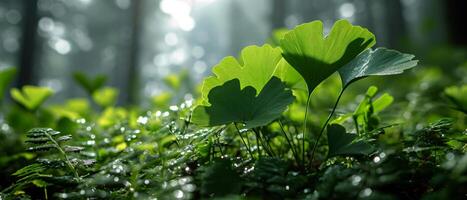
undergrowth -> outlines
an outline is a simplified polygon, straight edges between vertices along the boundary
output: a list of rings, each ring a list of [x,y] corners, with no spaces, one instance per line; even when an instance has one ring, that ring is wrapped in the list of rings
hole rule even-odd
[[[190,94],[177,99],[177,95],[165,93],[149,98],[151,105],[146,107],[131,106],[125,107],[116,106],[118,89],[105,86],[106,78],[100,75],[93,78],[77,72],[74,77],[87,93],[88,97],[72,99],[60,104],[42,105],[53,93],[51,89],[34,86],[12,89],[11,96],[16,104],[3,102],[0,133],[0,199],[463,199],[467,198],[467,143],[465,86],[453,81],[440,86],[436,79],[425,79],[435,73],[429,68],[418,67],[417,71],[400,77],[396,83],[390,78],[373,81],[376,86],[371,86],[361,78],[400,74],[418,64],[414,56],[383,48],[370,49],[375,43],[375,36],[365,29],[342,20],[337,22],[326,37],[322,37],[322,23],[317,21],[301,25],[283,34],[276,33],[270,45],[246,47],[241,53],[241,58],[227,57],[213,68],[214,75],[205,79],[196,100]],[[190,84],[186,75],[170,75],[164,82],[175,91]],[[0,71],[0,87],[3,93],[15,73],[14,68]],[[460,74],[444,75],[446,80],[455,80],[467,71],[467,64],[458,66]],[[421,84],[425,87],[409,87]]]

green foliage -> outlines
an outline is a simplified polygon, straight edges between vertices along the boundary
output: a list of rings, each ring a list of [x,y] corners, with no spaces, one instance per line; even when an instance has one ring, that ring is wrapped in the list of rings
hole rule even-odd
[[[104,108],[109,107],[115,105],[117,100],[118,94],[119,93],[117,89],[110,87],[105,87],[95,91],[92,95],[92,97],[95,103]]]
[[[28,149],[28,151],[41,154],[45,152],[49,153],[39,159],[34,163],[27,165],[13,173],[12,175],[18,177],[18,179],[15,184],[3,190],[2,192],[8,192],[16,194],[21,193],[29,184],[39,188],[45,188],[45,195],[47,198],[47,187],[66,182],[69,184],[79,182],[81,178],[78,174],[77,167],[89,165],[90,163],[94,163],[94,161],[77,159],[79,158],[70,159],[70,154],[79,152],[83,150],[83,147],[66,145],[64,144],[72,139],[72,135],[61,135],[60,132],[47,128],[36,128],[29,131],[26,136],[28,138],[25,142],[31,145]],[[69,173],[64,175],[63,172]]]
[[[454,106],[454,108],[464,113],[465,114],[467,114],[467,84],[465,84],[461,86],[452,86],[448,87],[444,90],[444,94],[447,98]]]
[[[241,179],[238,173],[233,169],[232,164],[229,160],[217,160],[213,163],[205,167],[200,175],[201,182],[201,186],[200,190],[201,194],[207,197],[218,197],[225,196],[231,194],[239,194],[241,187]]]
[[[38,97],[44,98],[26,110],[14,105],[5,105],[0,117],[0,141],[0,199],[278,199],[454,199],[465,196],[467,175],[467,146],[466,117],[464,113],[447,109],[448,105],[438,102],[442,93],[456,109],[462,108],[463,87],[451,87],[443,91],[447,85],[460,84],[446,78],[448,73],[435,68],[423,68],[396,81],[372,80],[373,84],[390,93],[379,94],[376,86],[369,87],[366,93],[360,94],[368,87],[364,81],[347,88],[357,80],[368,76],[398,74],[416,65],[413,56],[382,48],[369,49],[374,43],[374,36],[363,28],[350,25],[347,21],[337,21],[328,36],[323,37],[322,22],[313,22],[299,26],[293,30],[281,30],[275,33],[273,45],[282,39],[281,46],[274,48],[268,45],[245,47],[239,59],[227,56],[213,69],[214,75],[205,79],[199,99],[178,100],[189,96],[181,93],[189,87],[187,71],[164,78],[165,86],[177,93],[166,92],[151,99],[152,107],[115,107],[118,91],[88,78],[88,93],[92,90],[92,100],[101,107],[94,110],[86,98],[71,99],[55,105],[41,105],[46,95],[37,96],[35,92],[16,92],[22,101],[29,102]],[[462,70],[455,70],[455,77],[462,78]],[[315,93],[311,99],[307,91]],[[326,131],[326,140],[320,140]],[[322,81],[334,73],[333,78]],[[30,129],[31,127],[51,127]]]
[[[14,88],[9,92],[14,100],[22,105],[27,109],[31,111],[35,110],[39,107],[52,95],[53,95],[53,91],[51,89],[44,87],[30,86],[28,85],[23,87],[21,90]]]
[[[378,127],[379,123],[379,119],[377,114],[389,106],[393,101],[393,97],[387,93],[385,93],[379,97],[375,99],[376,93],[377,95],[378,88],[372,85],[367,91],[365,97],[360,103],[355,110],[352,115],[353,119],[356,124],[357,131],[360,135],[360,131],[364,133],[370,132]]]
[[[104,75],[97,75],[93,78],[92,78],[81,72],[75,72],[74,74],[73,72],[73,77],[76,82],[89,94],[91,95],[96,91],[104,86],[107,80],[107,77]]]
[[[282,56],[300,73],[307,83],[308,91],[311,94],[314,89],[323,81],[340,68],[354,59],[358,54],[374,45],[376,41],[374,35],[366,29],[358,26],[354,26],[345,20],[340,20],[335,23],[327,37],[323,35],[323,25],[321,21],[315,21],[303,24],[288,32],[281,41],[281,47],[284,51]]]
[[[211,89],[233,79],[238,79],[240,83],[241,89],[249,86],[253,87],[257,91],[261,91],[262,89],[272,77],[281,58],[281,53],[279,48],[274,48],[269,45],[265,45],[260,47],[256,46],[249,46],[243,49],[239,61],[233,57],[229,56],[222,59],[220,63],[214,66],[212,70],[215,76],[208,77],[203,81],[202,90],[202,96],[206,102],[208,100],[208,95]]]
[[[11,82],[16,74],[16,68],[10,67],[12,68],[8,68],[0,70],[0,102],[3,100],[4,96],[5,93],[8,86]]]
[[[294,98],[291,91],[286,89],[279,79],[274,76],[264,87],[257,96],[254,87],[248,86],[241,90],[239,80],[235,79],[224,83],[224,85],[213,88],[208,95],[210,106],[199,106],[194,110],[192,118],[194,123],[206,126],[213,126],[234,123],[243,123],[247,129],[266,125],[280,116],[282,112],[284,112],[288,105],[293,102]]]
[[[346,132],[345,128],[340,125],[336,124],[332,124],[327,127],[328,141],[329,148],[328,157],[332,157],[340,155],[367,155],[372,152],[372,147],[368,144],[362,141],[355,141],[357,137],[355,134],[350,134]]]
[[[404,54],[397,51],[384,48],[378,48],[374,50],[369,49],[363,52],[350,62],[338,70],[342,80],[343,88],[355,81],[362,78],[369,76],[377,76],[388,75],[401,74],[406,70],[412,68],[416,66],[418,61],[416,60],[412,60],[415,56],[408,54]]]
[[[307,87],[305,82],[302,76],[284,59],[281,59],[278,65],[274,75],[280,78],[289,88],[298,90],[307,91]]]

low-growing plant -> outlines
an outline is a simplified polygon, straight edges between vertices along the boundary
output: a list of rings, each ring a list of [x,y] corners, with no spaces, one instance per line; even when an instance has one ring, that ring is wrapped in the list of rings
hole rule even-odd
[[[415,99],[420,93],[403,90],[395,82],[393,87],[409,98],[407,102],[380,86],[376,87],[363,81],[359,84],[366,92],[350,89],[357,81],[367,77],[399,74],[416,66],[417,62],[412,55],[380,47],[372,49],[376,42],[375,36],[367,29],[339,19],[325,36],[322,22],[316,21],[300,25],[293,29],[276,31],[269,45],[244,47],[238,59],[229,55],[212,68],[213,75],[203,80],[198,100],[185,94],[182,102],[172,104],[180,95],[165,93],[151,97],[149,107],[116,107],[119,91],[104,85],[105,78],[98,77],[94,79],[75,73],[75,80],[87,91],[91,98],[70,99],[62,104],[47,105],[42,103],[52,94],[49,89],[26,86],[21,90],[12,89],[12,97],[20,106],[11,107],[0,129],[0,141],[5,139],[0,148],[0,180],[0,199],[255,199],[463,199],[467,194],[467,144],[466,117],[463,102],[464,87],[448,87],[442,95],[449,102],[437,105],[456,110],[444,109],[441,113],[433,108],[435,103]],[[180,76],[172,75],[164,80],[167,86],[180,93],[186,73],[182,72]],[[436,112],[436,117],[415,115],[421,110]],[[8,83],[7,75],[0,74],[0,89]],[[326,104],[313,104],[313,100],[324,98]],[[92,104],[98,105],[101,109],[93,109]]]

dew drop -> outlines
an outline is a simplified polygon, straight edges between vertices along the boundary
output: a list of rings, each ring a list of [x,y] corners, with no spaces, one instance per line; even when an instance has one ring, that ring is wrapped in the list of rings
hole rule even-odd
[[[386,157],[386,153],[382,152],[379,154],[379,157],[383,159],[384,158]]]
[[[137,123],[144,125],[147,124],[148,120],[148,118],[143,116],[139,116],[137,120]]]
[[[373,159],[374,163],[377,163],[381,161],[381,158],[379,156],[375,156],[377,157],[373,157],[375,158]]]
[[[174,194],[175,198],[179,199],[183,198],[184,194],[183,191],[179,190],[175,190],[177,191],[174,191]]]
[[[369,188],[365,188],[365,189],[361,191],[359,196],[362,197],[367,197],[371,195],[372,194],[372,190]]]
[[[174,105],[173,105],[168,108],[172,111],[178,111],[179,110],[178,106]]]
[[[185,172],[190,172],[192,170],[188,167],[186,167],[185,170]]]
[[[352,185],[356,186],[360,183],[362,179],[361,176],[355,175],[353,176],[352,177]]]

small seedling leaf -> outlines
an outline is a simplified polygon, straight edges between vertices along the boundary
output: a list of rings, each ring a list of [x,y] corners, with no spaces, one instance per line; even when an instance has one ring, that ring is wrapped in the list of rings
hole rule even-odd
[[[355,142],[356,135],[351,134],[347,133],[344,127],[340,125],[336,124],[332,124],[327,127],[328,141],[329,148],[328,157],[333,157],[341,155],[367,155],[372,152],[372,146],[368,144],[363,141],[359,141]]]
[[[24,86],[21,90],[14,88],[10,91],[11,95],[14,100],[22,105],[26,108],[31,111],[35,110],[40,106],[52,95],[53,95],[53,91],[50,89],[46,87],[41,87],[26,85],[28,86]]]

